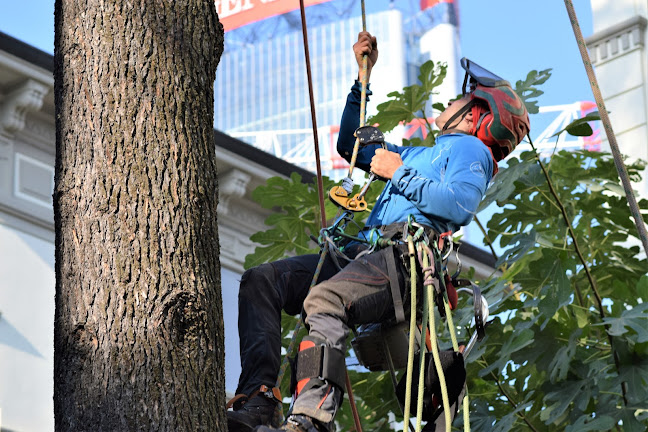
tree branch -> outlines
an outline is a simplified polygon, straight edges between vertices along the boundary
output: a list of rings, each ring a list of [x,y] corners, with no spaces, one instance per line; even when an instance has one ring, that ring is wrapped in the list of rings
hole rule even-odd
[[[551,193],[559,207],[564,220],[566,224],[576,252],[584,268],[587,277],[593,290],[601,319],[605,319],[605,311],[602,302],[602,298],[597,287],[596,282],[591,273],[588,265],[581,251],[572,225],[565,208],[553,185],[550,177],[544,165],[540,159],[539,155],[532,141],[530,136],[528,136],[529,142],[534,152],[536,161],[541,168],[545,177]],[[609,324],[604,324],[613,354],[613,356],[617,371],[620,375],[620,364],[618,356],[614,348],[614,343],[613,338],[609,332]],[[626,390],[626,385],[622,381],[621,386],[623,395],[624,405],[628,405]],[[574,285],[580,300],[581,296],[577,285]]]

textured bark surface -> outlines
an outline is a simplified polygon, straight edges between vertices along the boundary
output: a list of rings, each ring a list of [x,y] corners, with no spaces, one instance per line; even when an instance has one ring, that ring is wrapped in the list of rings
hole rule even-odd
[[[224,405],[224,351],[217,226],[217,179],[213,133],[213,81],[223,45],[223,32],[212,0],[55,0],[55,83],[57,150],[54,199],[56,235],[56,285],[54,395],[56,431],[226,431]]]

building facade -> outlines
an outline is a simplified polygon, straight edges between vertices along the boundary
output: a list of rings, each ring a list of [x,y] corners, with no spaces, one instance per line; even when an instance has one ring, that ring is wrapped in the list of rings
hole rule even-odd
[[[621,153],[631,158],[637,158],[648,162],[648,55],[646,49],[648,42],[647,24],[648,20],[648,1],[644,0],[591,0],[593,24],[593,34],[586,39],[587,45],[600,89],[612,124]],[[636,186],[641,197],[648,197],[648,172],[646,172],[642,184]],[[606,136],[601,133],[604,149],[609,149],[609,143]]]

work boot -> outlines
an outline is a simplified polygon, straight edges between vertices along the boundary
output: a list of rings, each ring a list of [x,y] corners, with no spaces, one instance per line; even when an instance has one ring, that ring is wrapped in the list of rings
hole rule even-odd
[[[329,432],[329,429],[308,416],[295,414],[296,415],[290,415],[282,426],[278,428],[274,428],[266,426],[260,426],[253,430],[256,432],[278,432],[282,431],[289,432]]]
[[[275,416],[280,400],[280,396],[277,388],[270,389],[266,386],[261,386],[261,388],[252,394],[249,400],[240,402],[233,403],[234,411],[227,411],[228,428],[229,432],[250,432],[256,427],[262,425],[267,425],[275,427],[279,426],[279,416]]]

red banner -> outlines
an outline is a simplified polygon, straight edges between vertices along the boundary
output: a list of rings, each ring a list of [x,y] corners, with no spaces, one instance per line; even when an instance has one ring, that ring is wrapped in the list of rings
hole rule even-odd
[[[259,21],[266,18],[282,14],[299,8],[299,0],[215,0],[215,4],[220,21],[223,24],[225,32],[253,22]],[[308,6],[325,2],[330,0],[304,0],[305,6]]]
[[[454,0],[420,0],[420,9],[423,10],[433,7],[439,3],[454,3]]]

